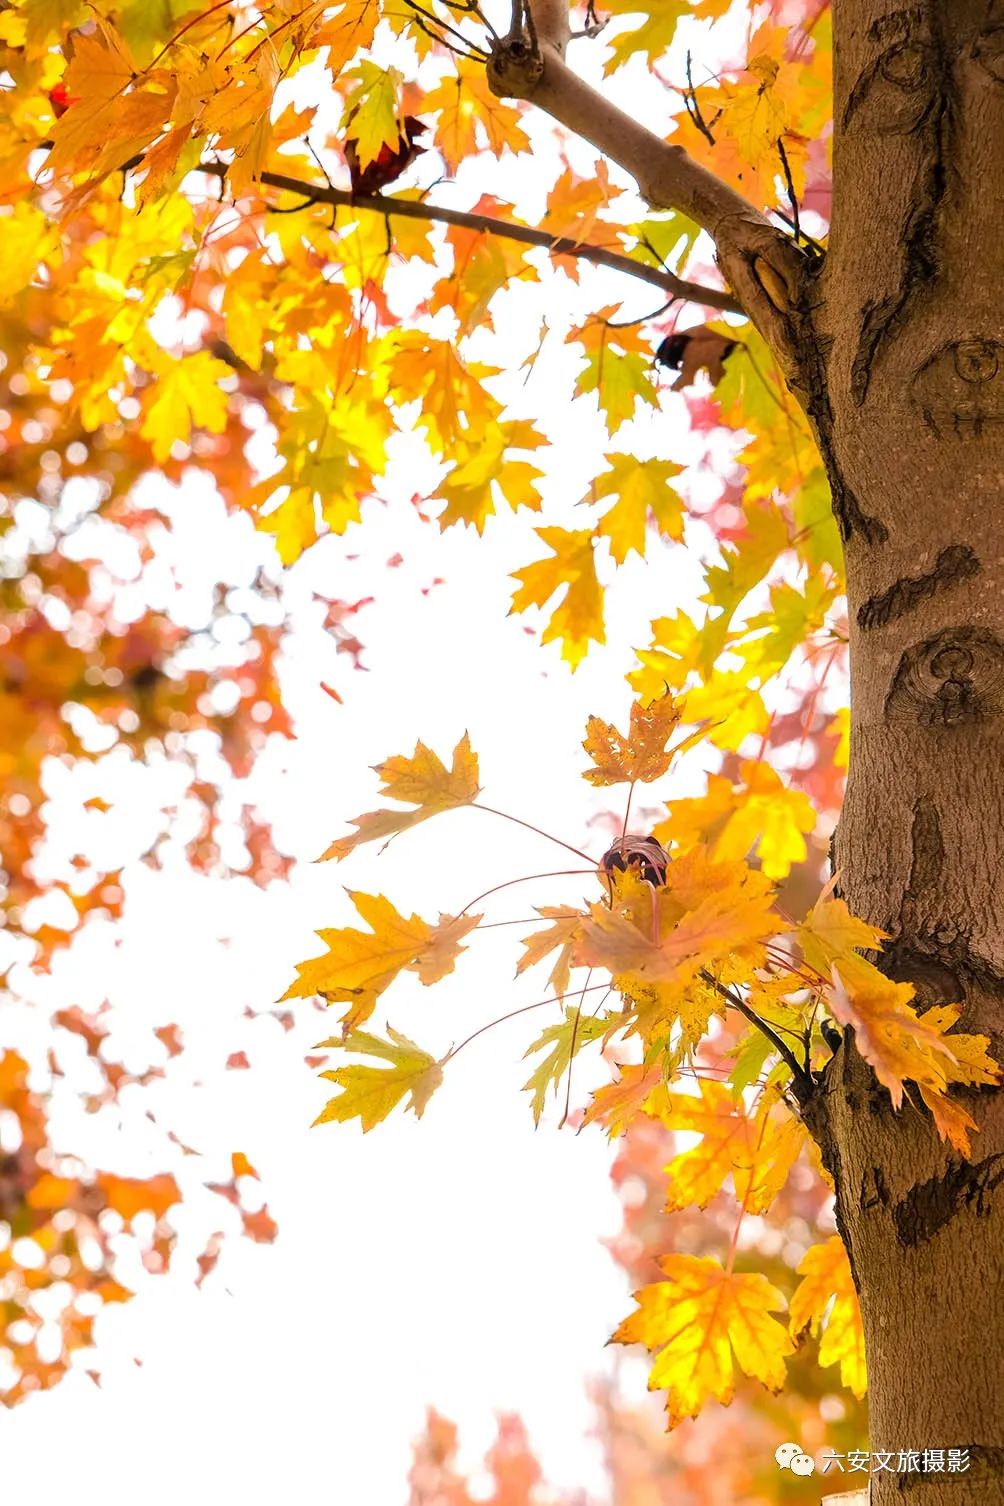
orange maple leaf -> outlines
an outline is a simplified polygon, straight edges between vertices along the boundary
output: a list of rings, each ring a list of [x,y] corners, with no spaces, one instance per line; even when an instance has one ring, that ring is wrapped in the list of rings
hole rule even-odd
[[[659,1353],[649,1377],[649,1389],[666,1389],[669,1430],[688,1417],[696,1417],[707,1400],[714,1398],[726,1405],[734,1393],[736,1364],[747,1375],[762,1382],[770,1391],[779,1391],[785,1383],[785,1357],[795,1348],[783,1325],[769,1314],[784,1307],[784,1297],[761,1274],[728,1272],[714,1259],[671,1253],[658,1260],[668,1279],[646,1286],[634,1296],[640,1307],[614,1332],[613,1343],[640,1343]]]
[[[438,813],[472,803],[480,792],[477,756],[472,751],[466,731],[454,749],[452,769],[447,770],[437,755],[419,741],[412,756],[396,755],[375,766],[375,770],[384,780],[380,793],[417,808],[410,811],[381,810],[364,814],[351,821],[358,828],[355,834],[334,841],[322,855],[322,860],[343,858],[361,843],[395,835]]]
[[[652,782],[668,770],[674,753],[665,746],[680,721],[681,710],[672,694],[668,691],[646,704],[635,700],[630,709],[630,729],[627,735],[622,734],[612,725],[592,715],[587,721],[587,734],[582,746],[593,761],[593,766],[584,772],[584,777],[593,785],[610,785],[622,782]]]

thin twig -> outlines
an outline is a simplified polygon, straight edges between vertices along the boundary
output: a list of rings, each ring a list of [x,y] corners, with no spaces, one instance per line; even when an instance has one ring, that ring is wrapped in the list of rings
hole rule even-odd
[[[442,1059],[441,1066],[451,1060],[466,1046],[483,1033],[510,1019],[555,1002],[564,1003],[563,995],[554,995],[529,1005],[518,1008],[493,1020],[478,1028],[456,1046],[451,1048]],[[594,991],[608,986],[601,983],[590,986],[589,991]]]
[[[520,825],[529,830],[562,847],[587,861],[591,861],[590,855],[575,847],[553,836],[549,833],[532,824],[501,810],[485,806],[477,802],[471,802],[471,808],[491,813]]]
[[[803,1088],[812,1087],[812,1079],[806,1072],[786,1043],[780,1038],[770,1025],[755,1013],[740,997],[714,977],[707,969],[700,969],[699,976],[733,1008],[742,1015],[768,1038],[786,1063],[791,1068],[795,1081]]]
[[[717,144],[709,128],[704,120],[696,98],[696,93],[692,77],[692,55],[688,49],[686,60],[687,89],[682,93],[686,109],[695,126],[713,147]]]
[[[801,238],[798,201],[794,188],[790,165],[784,145],[783,138],[779,136],[777,140],[777,147],[785,179],[787,192],[791,206],[793,238],[796,246]]]

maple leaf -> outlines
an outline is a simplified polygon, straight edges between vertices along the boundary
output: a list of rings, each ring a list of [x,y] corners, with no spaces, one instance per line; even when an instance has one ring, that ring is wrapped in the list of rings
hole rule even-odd
[[[986,1055],[987,1037],[945,1034],[960,1016],[958,1006],[936,1006],[919,1017],[910,1004],[914,994],[913,984],[895,984],[864,959],[853,953],[832,969],[833,983],[826,991],[830,1011],[839,1023],[853,1028],[856,1047],[889,1092],[895,1109],[901,1106],[906,1080],[915,1081],[943,1139],[947,1138],[966,1156],[970,1155],[969,1131],[977,1127],[974,1120],[959,1104],[947,1098],[946,1090],[952,1083],[992,1083],[1000,1080],[1000,1068]]]
[[[647,523],[651,517],[661,534],[678,542],[683,536],[684,501],[669,484],[669,479],[683,470],[674,463],[651,460],[641,463],[635,456],[613,453],[605,456],[611,467],[593,482],[588,499],[595,502],[613,496],[619,499],[600,517],[596,530],[609,540],[612,556],[621,565],[632,550],[644,556]]]
[[[365,1064],[355,1064],[320,1073],[322,1078],[335,1082],[341,1090],[340,1095],[330,1099],[314,1123],[342,1122],[359,1117],[364,1134],[385,1119],[408,1093],[408,1105],[420,1119],[432,1094],[442,1083],[442,1064],[388,1024],[388,1041],[359,1030],[351,1033],[344,1042],[344,1049],[373,1057],[390,1064],[384,1067]]]
[[[558,591],[564,593],[542,635],[542,643],[561,639],[562,656],[574,670],[584,658],[591,642],[605,642],[601,589],[596,576],[592,534],[589,530],[574,532],[550,527],[534,530],[542,542],[553,551],[552,557],[536,561],[511,574],[522,583],[513,594],[511,611],[520,611],[531,605],[544,608]]]
[[[647,705],[635,700],[630,709],[630,729],[627,735],[620,733],[611,725],[592,715],[587,721],[587,736],[582,745],[593,761],[593,766],[582,776],[594,785],[605,786],[623,782],[653,782],[669,769],[675,750],[667,750],[666,744],[679,723],[681,714],[679,706],[671,693],[667,691]]]
[[[610,186],[608,165],[601,158],[596,164],[595,173],[583,178],[567,167],[548,194],[544,226],[557,237],[569,237],[596,245],[618,246],[619,242],[615,227],[597,218],[599,212],[608,207],[623,191]],[[558,255],[555,259],[575,280],[578,276],[578,263],[574,257]]]
[[[610,320],[615,308],[607,307],[581,326],[572,329],[565,340],[580,342],[584,348],[586,364],[576,380],[576,393],[583,395],[596,392],[599,409],[605,414],[609,431],[612,435],[633,415],[639,398],[653,406],[657,404],[658,396],[650,378],[651,350],[642,344],[638,335],[627,328],[615,326]]]
[[[328,48],[326,66],[336,79],[343,74],[346,65],[358,52],[371,46],[380,17],[381,0],[347,0],[314,35],[314,46]]]
[[[735,1367],[776,1393],[785,1385],[785,1358],[795,1347],[783,1325],[770,1315],[784,1307],[784,1297],[760,1274],[738,1274],[726,1270],[714,1259],[680,1254],[663,1255],[658,1262],[668,1279],[646,1286],[634,1295],[640,1307],[617,1328],[611,1342],[641,1343],[658,1354],[648,1381],[649,1390],[666,1389],[669,1430],[689,1417],[696,1417],[709,1398],[727,1405],[735,1391]]]
[[[460,952],[466,949],[460,946],[461,940],[477,927],[483,918],[481,914],[464,915],[453,917],[441,913],[438,924],[431,928],[426,944],[418,957],[407,968],[417,973],[421,982],[428,987],[452,972]]]
[[[568,988],[572,954],[584,916],[582,911],[568,906],[543,906],[535,908],[542,917],[555,923],[520,940],[525,950],[516,967],[517,976],[543,959],[556,949],[559,953],[547,981],[557,996],[562,997]]]
[[[458,522],[472,525],[482,534],[487,520],[495,511],[495,498],[501,497],[514,509],[521,506],[539,510],[542,501],[534,484],[543,473],[528,461],[506,457],[510,450],[535,448],[544,441],[532,424],[524,423],[490,424],[486,430],[455,446],[456,463],[437,490],[447,504],[438,521],[441,529]]]
[[[741,1102],[725,1084],[701,1078],[698,1095],[671,1092],[655,1104],[659,1116],[669,1129],[700,1134],[700,1142],[675,1157],[665,1168],[668,1185],[666,1211],[677,1211],[692,1204],[704,1209],[730,1176],[736,1196],[746,1213],[764,1213],[782,1187],[807,1135],[804,1126],[790,1114],[777,1109],[767,1100],[751,1118]]]
[[[480,134],[489,150],[498,157],[506,150],[520,151],[530,146],[529,140],[519,123],[519,111],[498,99],[489,88],[484,69],[466,62],[460,62],[454,74],[447,75],[422,101],[422,113],[438,112],[435,140],[450,172],[454,173],[464,159],[476,151]]]
[[[154,457],[161,462],[168,460],[174,441],[190,442],[193,427],[197,426],[214,433],[221,433],[225,427],[227,411],[227,395],[218,385],[220,379],[232,377],[231,369],[222,361],[205,352],[198,352],[174,361],[165,358],[160,364],[140,432],[151,440]]]
[[[45,215],[27,201],[15,205],[10,213],[2,218],[4,254],[0,266],[0,306],[5,305],[23,294],[34,278],[40,266],[57,246],[57,237]]]
[[[477,755],[471,751],[469,737],[466,731],[454,750],[452,768],[448,771],[436,754],[419,741],[412,756],[396,755],[373,767],[384,780],[380,793],[417,808],[411,811],[382,810],[364,814],[352,820],[358,832],[333,842],[322,855],[322,860],[342,859],[360,843],[392,836],[436,814],[473,803],[480,791]]]
[[[416,915],[406,920],[385,897],[347,891],[361,917],[372,927],[369,933],[353,928],[323,930],[317,933],[328,948],[327,954],[296,965],[299,977],[282,999],[321,995],[329,1002],[350,1002],[352,1007],[343,1018],[343,1034],[365,1022],[373,1012],[379,997],[403,969],[415,970],[424,984],[432,984],[452,970],[460,949],[460,940],[480,923],[481,916],[443,917],[435,928]]]
[[[960,1017],[960,1009],[956,1006],[933,1006],[920,1015],[920,1026],[930,1026],[940,1033],[951,1054],[941,1064],[948,1085],[991,1086],[1000,1082],[1002,1073],[999,1065],[988,1053],[989,1040],[987,1036],[949,1032]],[[933,1117],[941,1139],[946,1139],[966,1158],[971,1157],[970,1131],[979,1128],[972,1117],[958,1101],[921,1085],[919,1091]]]
[[[789,1311],[790,1332],[796,1338],[808,1325],[813,1336],[822,1333],[819,1349],[819,1362],[823,1367],[839,1363],[842,1382],[861,1400],[867,1388],[863,1331],[858,1300],[845,1248],[839,1236],[834,1236],[808,1249],[796,1269],[802,1280],[792,1296]]]
[[[888,939],[888,933],[851,914],[844,900],[835,898],[825,890],[807,917],[795,931],[806,961],[819,971],[828,974],[832,965],[854,955],[857,951],[878,950],[882,942]]]
[[[396,68],[384,69],[366,58],[357,67],[342,76],[351,82],[346,97],[346,111],[342,128],[351,131],[355,158],[361,170],[378,158],[384,146],[396,151],[402,132],[402,117],[398,107],[398,95],[404,77]]]
[[[736,784],[723,776],[710,775],[706,795],[668,802],[669,819],[660,834],[685,847],[696,842],[705,842],[716,859],[746,858],[754,850],[758,852],[762,871],[773,880],[786,877],[794,865],[805,860],[807,849],[804,835],[816,827],[816,812],[805,793],[787,788],[775,769],[760,760],[745,760],[740,766],[740,782]]]
[[[663,1066],[657,1062],[650,1064],[625,1064],[620,1067],[618,1079],[595,1091],[582,1119],[582,1124],[599,1123],[605,1128],[610,1138],[615,1138],[623,1134],[633,1120],[640,1114],[654,1114],[653,1106],[664,1081]]]
[[[754,950],[778,930],[778,920],[771,908],[773,893],[769,880],[740,864],[713,864],[697,849],[669,864],[665,885],[654,891],[658,924],[658,940],[645,930],[643,916],[610,909],[601,904],[592,905],[574,954],[576,963],[607,968],[616,979],[621,975],[630,980],[684,985],[702,968],[714,970],[715,962],[733,952]]]
[[[532,1090],[532,1109],[535,1124],[539,1123],[544,1107],[548,1088],[553,1087],[556,1093],[575,1055],[584,1047],[602,1036],[607,1030],[606,1016],[583,1016],[580,1007],[566,1006],[564,1019],[545,1028],[524,1054],[524,1058],[534,1053],[550,1048],[524,1085],[525,1090]]]

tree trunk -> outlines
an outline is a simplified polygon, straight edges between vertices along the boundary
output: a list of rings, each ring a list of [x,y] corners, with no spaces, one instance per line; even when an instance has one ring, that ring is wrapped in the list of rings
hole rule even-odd
[[[1004,493],[1004,5],[989,0],[927,0],[895,7],[887,0],[833,0],[836,52],[833,228],[825,264],[803,289],[795,385],[816,425],[846,546],[851,643],[851,767],[834,849],[840,889],[853,911],[891,934],[881,965],[893,978],[914,983],[920,1003],[960,1002],[960,1029],[987,1034],[994,1058],[1004,1061],[1004,560],[1000,523]],[[899,1114],[847,1040],[827,1070],[810,1115],[836,1179],[838,1219],[858,1286],[866,1337],[872,1451],[944,1449],[946,1473],[872,1472],[872,1506],[908,1498],[919,1506],[1004,1506],[1004,1095],[994,1090],[959,1092],[979,1126],[970,1163],[939,1142],[928,1113],[906,1103]],[[948,1448],[969,1449],[969,1470],[948,1474]]]

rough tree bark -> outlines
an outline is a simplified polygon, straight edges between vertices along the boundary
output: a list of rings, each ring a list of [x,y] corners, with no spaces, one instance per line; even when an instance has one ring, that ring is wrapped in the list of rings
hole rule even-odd
[[[962,1002],[960,1028],[989,1035],[992,1055],[1004,1061],[1004,552],[1000,516],[1004,474],[1004,0],[835,0],[834,219],[827,254],[809,257],[730,189],[584,85],[564,63],[568,5],[538,0],[531,15],[517,2],[514,26],[488,63],[495,92],[532,100],[626,168],[652,204],[686,210],[715,238],[721,269],[740,303],[767,339],[815,429],[845,546],[851,633],[851,766],[834,849],[841,891],[854,911],[891,934],[881,964],[896,980],[914,982],[920,1003]],[[972,1090],[961,1096],[980,1127],[972,1163],[940,1144],[927,1113],[893,1109],[847,1036],[804,1112],[836,1182],[838,1220],[858,1289],[867,1341],[871,1450],[968,1447],[971,1464],[964,1474],[873,1474],[872,1506],[907,1498],[918,1506],[1004,1506],[1004,1093]]]

